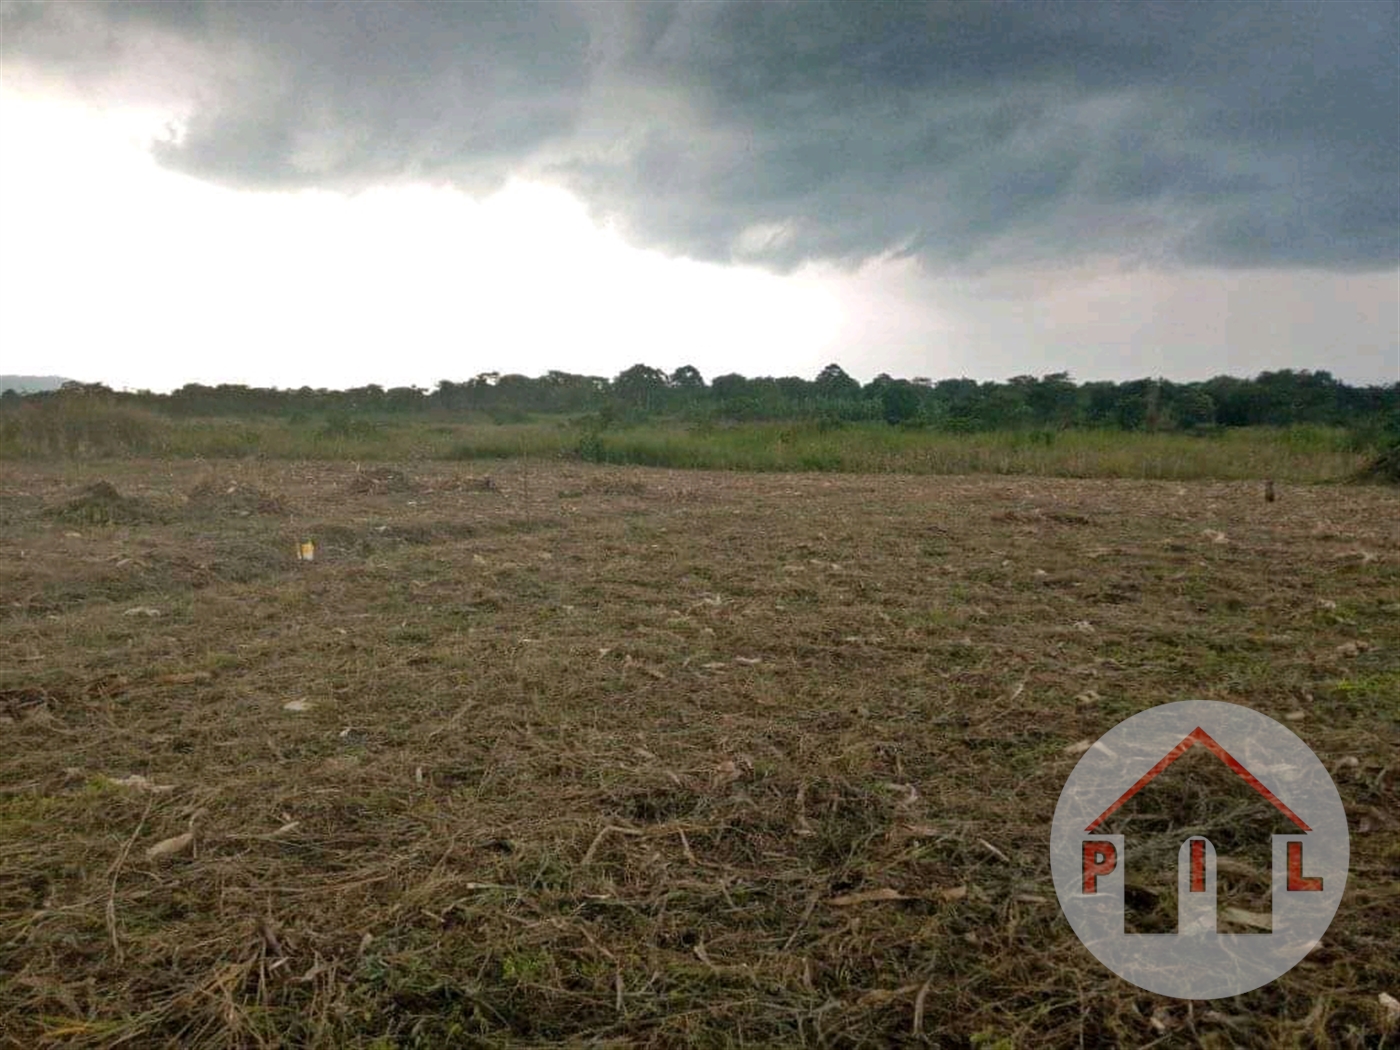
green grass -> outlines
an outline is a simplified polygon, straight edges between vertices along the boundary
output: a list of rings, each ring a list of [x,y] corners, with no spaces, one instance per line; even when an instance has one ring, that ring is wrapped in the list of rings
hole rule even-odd
[[[755,424],[737,427],[688,430],[653,426],[586,434],[577,448],[586,460],[614,464],[758,471],[825,471],[869,473],[978,474],[1134,478],[1166,480],[1275,478],[1295,482],[1335,480],[1355,470],[1365,455],[1348,450],[1345,430],[1314,427],[1233,429],[1208,437],[1104,431],[1006,432],[960,435],[898,429],[879,424],[855,425],[834,429],[813,425]]]
[[[1170,480],[1271,478],[1294,483],[1339,480],[1357,473],[1371,458],[1347,429],[1311,426],[1222,430],[1208,435],[1106,431],[1014,431],[962,434],[895,428],[884,424],[756,423],[730,426],[657,422],[610,429],[589,428],[563,417],[501,424],[394,417],[178,420],[120,405],[58,401],[23,407],[0,417],[0,460],[83,459],[142,457],[223,459],[242,458],[374,461],[551,459],[576,458],[605,464],[771,472],[829,472],[1011,475]]]
[[[507,459],[521,456],[556,457],[568,450],[578,437],[559,424],[431,424],[421,421],[386,420],[358,421],[358,426],[340,427],[314,422],[289,423],[273,420],[248,422],[222,421],[192,421],[173,425],[165,452],[173,458],[234,458],[254,456],[270,459],[381,461]]]

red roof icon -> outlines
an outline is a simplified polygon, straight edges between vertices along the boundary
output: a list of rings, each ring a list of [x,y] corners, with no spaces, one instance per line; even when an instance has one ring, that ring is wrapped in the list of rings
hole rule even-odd
[[[1311,831],[1310,827],[1207,733],[1198,726],[1159,761],[1121,796],[1087,826],[1085,832],[1093,832],[1132,797],[1194,745],[1201,744],[1222,760],[1225,764],[1304,832]]]

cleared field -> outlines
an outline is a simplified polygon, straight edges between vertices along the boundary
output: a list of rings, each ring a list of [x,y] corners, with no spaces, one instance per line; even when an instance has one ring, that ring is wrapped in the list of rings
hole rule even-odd
[[[789,1045],[1086,1046],[1390,1046],[1400,1025],[1380,994],[1400,995],[1400,817],[1395,784],[1400,735],[1400,505],[1394,489],[1287,485],[1266,505],[1258,483],[706,473],[509,463],[492,472],[440,462],[358,471],[350,463],[124,463],[0,465],[0,1044],[15,1046]],[[1236,701],[1285,720],[1333,771],[1352,823],[1352,871],[1342,910],[1319,948],[1279,982],[1235,999],[1193,1004],[1151,996],[1113,977],[1074,939],[1055,902],[1047,848],[1051,815],[1075,748],[1139,709],[1185,697]],[[1149,879],[1134,898],[1145,924],[1176,907]],[[294,560],[299,540],[316,541],[314,562]]]

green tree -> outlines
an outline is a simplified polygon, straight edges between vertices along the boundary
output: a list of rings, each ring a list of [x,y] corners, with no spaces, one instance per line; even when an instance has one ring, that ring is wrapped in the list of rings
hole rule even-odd
[[[670,385],[675,389],[689,392],[705,389],[705,381],[698,369],[690,365],[685,365],[676,369],[670,376]]]
[[[1038,424],[1065,427],[1075,422],[1078,406],[1078,391],[1068,372],[1059,372],[1043,376],[1025,387],[1026,402]]]
[[[750,382],[747,378],[736,373],[729,373],[715,378],[712,382],[710,387],[712,395],[718,400],[722,402],[738,400],[747,396]]]
[[[1171,413],[1178,427],[1185,429],[1214,425],[1216,421],[1216,406],[1214,400],[1204,389],[1192,386],[1178,392],[1171,403]]]
[[[612,383],[613,394],[626,405],[645,413],[661,409],[668,386],[668,376],[659,369],[638,363],[618,375]]]
[[[864,394],[879,401],[882,415],[887,423],[894,425],[910,422],[919,417],[922,407],[922,398],[920,390],[907,380],[895,380],[887,374],[881,374],[865,388]]]
[[[832,400],[850,400],[859,397],[861,390],[860,385],[845,372],[838,364],[831,363],[820,372],[815,381],[818,396]]]

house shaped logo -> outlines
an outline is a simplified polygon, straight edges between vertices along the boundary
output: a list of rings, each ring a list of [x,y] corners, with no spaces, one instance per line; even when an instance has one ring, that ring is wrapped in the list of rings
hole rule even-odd
[[[1069,922],[1091,953],[1120,976],[1153,992],[1185,998],[1215,998],[1242,993],[1278,978],[1313,948],[1329,926],[1345,887],[1349,850],[1345,815],[1332,778],[1305,743],[1278,722],[1242,706],[1206,701],[1187,701],[1146,710],[1113,728],[1085,753],[1063,787],[1052,828],[1051,849],[1056,891]],[[1175,934],[1126,932],[1124,914],[1125,866],[1124,835],[1104,832],[1114,815],[1173,764],[1197,747],[1211,754],[1236,778],[1269,806],[1286,831],[1272,836],[1271,929],[1263,932],[1223,933],[1217,929],[1217,874],[1215,844],[1202,834],[1184,834],[1177,856],[1178,924]]]

